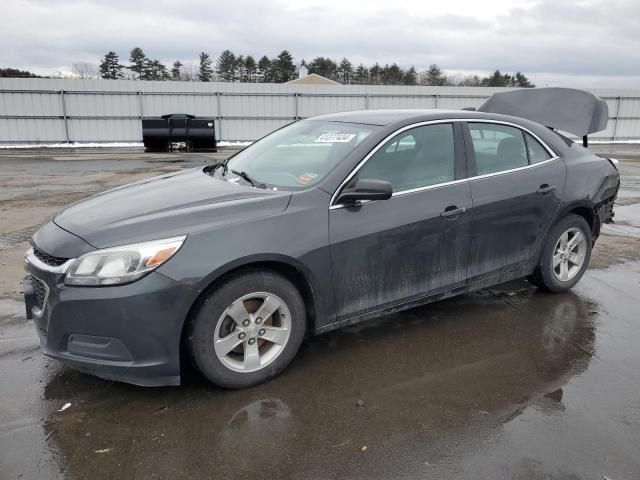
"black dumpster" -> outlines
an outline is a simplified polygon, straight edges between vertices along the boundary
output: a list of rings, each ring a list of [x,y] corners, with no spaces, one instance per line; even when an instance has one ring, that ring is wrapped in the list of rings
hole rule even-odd
[[[144,145],[147,151],[166,151],[171,149],[174,144],[184,143],[187,150],[202,149],[216,149],[214,119],[199,117],[187,114],[169,114],[158,117],[146,117],[142,119],[142,133]]]

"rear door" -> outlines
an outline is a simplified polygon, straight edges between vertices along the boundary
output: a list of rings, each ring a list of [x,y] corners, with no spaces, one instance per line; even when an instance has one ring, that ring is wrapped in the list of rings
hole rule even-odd
[[[466,122],[464,131],[469,161],[471,191],[473,202],[469,259],[467,274],[470,282],[486,277],[527,266],[533,255],[537,252],[545,233],[559,206],[565,184],[566,170],[564,162],[560,159],[534,135],[514,125],[487,121]]]
[[[464,284],[466,279],[466,263],[469,247],[469,209],[471,205],[470,187],[465,177],[464,145],[460,123],[445,122],[406,129],[384,142],[357,171],[347,178],[347,185],[358,178],[373,178],[390,182],[394,192],[391,199],[364,203],[354,206],[336,205],[330,206],[329,221],[332,265],[338,321],[377,310],[385,306],[409,301],[452,286]]]

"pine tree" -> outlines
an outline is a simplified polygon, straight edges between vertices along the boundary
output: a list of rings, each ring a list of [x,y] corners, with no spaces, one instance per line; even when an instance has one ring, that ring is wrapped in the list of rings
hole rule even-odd
[[[321,57],[315,57],[307,66],[309,74],[314,73],[333,80],[338,80],[338,67],[336,63],[329,58]]]
[[[199,55],[199,62],[198,77],[199,81],[204,82],[210,82],[212,78],[213,71],[212,66],[212,61],[209,54],[202,52]]]
[[[516,86],[520,87],[529,88],[534,88],[535,86],[536,85],[532,84],[526,76],[520,72],[516,72],[515,77],[515,82]]]
[[[117,54],[113,51],[109,51],[104,57],[102,61],[99,66],[99,73],[101,78],[106,79],[118,79],[123,77],[122,71],[125,67],[119,63],[119,59]]]
[[[272,62],[273,80],[278,83],[285,83],[295,78],[296,68],[293,62],[293,57],[287,50],[283,50]]]
[[[343,58],[340,63],[338,70],[340,81],[344,84],[350,84],[352,79],[353,73],[353,68],[351,62],[347,58]]]
[[[224,50],[220,55],[217,60],[216,69],[217,74],[225,81],[234,81],[235,77],[236,59],[235,55],[229,50]]]
[[[367,84],[369,79],[369,70],[362,64],[360,64],[356,69],[354,76],[355,83],[362,84]]]
[[[381,77],[382,69],[378,63],[376,62],[369,70],[369,75],[371,84],[380,84],[381,80]]]
[[[246,82],[245,63],[245,59],[243,55],[237,56],[235,61],[234,76],[234,80],[238,80],[241,82]]]
[[[381,79],[383,84],[388,85],[401,85],[404,73],[396,63],[391,64],[393,65],[386,65],[382,68],[381,73]]]
[[[417,77],[417,73],[413,65],[409,69],[404,72],[402,80],[402,84],[405,85],[415,85],[417,84],[416,79]]]
[[[500,70],[495,70],[491,76],[486,77],[482,79],[482,85],[492,87],[502,87],[506,86],[505,83],[505,76],[501,74]]]
[[[126,67],[137,75],[137,79],[141,80],[146,78],[146,70],[148,62],[149,61],[141,48],[137,47],[131,50],[129,57],[130,66]]]
[[[531,88],[535,87],[522,72],[517,72],[513,75],[507,73],[503,74],[497,69],[494,73],[489,76],[482,78],[480,82],[481,86],[498,87],[514,87]]]
[[[507,73],[503,75],[503,82],[504,86],[510,87],[514,87],[516,86],[515,79],[514,77]]]
[[[248,82],[253,82],[256,74],[257,65],[255,59],[250,55],[248,55],[245,60],[244,69],[245,67],[246,77]]]
[[[426,72],[425,77],[425,84],[433,86],[443,86],[446,82],[446,77],[440,68],[437,64],[431,64]]]
[[[180,80],[182,71],[181,70],[183,66],[183,64],[178,60],[176,60],[173,65],[171,71],[171,76],[173,80]]]
[[[259,61],[257,67],[257,73],[261,81],[267,83],[272,80],[271,75],[271,62],[265,54]]]
[[[160,62],[160,61],[156,59],[154,60],[148,60],[145,65],[145,72],[144,79],[149,80],[166,80],[170,78],[169,73],[165,65]]]

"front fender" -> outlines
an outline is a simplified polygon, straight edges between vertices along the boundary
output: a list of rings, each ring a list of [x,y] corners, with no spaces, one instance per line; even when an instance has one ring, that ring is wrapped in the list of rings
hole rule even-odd
[[[230,224],[220,229],[197,232],[188,235],[182,248],[167,262],[159,267],[158,272],[201,292],[204,291],[224,275],[235,269],[253,264],[272,262],[293,268],[304,277],[313,290],[317,300],[317,320],[322,323],[333,322],[333,295],[331,279],[331,261],[328,242],[328,195],[324,192],[310,191],[299,196],[294,196],[295,200],[285,211],[276,215]]]

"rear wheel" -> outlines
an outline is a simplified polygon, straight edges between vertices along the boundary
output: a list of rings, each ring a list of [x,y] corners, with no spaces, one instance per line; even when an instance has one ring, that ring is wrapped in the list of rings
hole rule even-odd
[[[534,273],[529,277],[529,281],[538,287],[551,292],[563,292],[573,287],[581,278],[588,266],[592,248],[592,236],[590,227],[586,220],[581,216],[570,214],[553,227],[548,236],[543,249],[541,257]]]
[[[192,320],[187,338],[190,353],[198,368],[210,381],[226,388],[243,388],[263,382],[275,376],[291,362],[300,346],[306,329],[306,315],[303,300],[295,286],[285,277],[270,271],[261,270],[249,272],[233,277],[209,293],[204,299]]]

